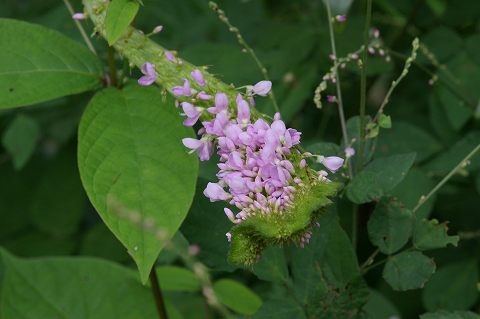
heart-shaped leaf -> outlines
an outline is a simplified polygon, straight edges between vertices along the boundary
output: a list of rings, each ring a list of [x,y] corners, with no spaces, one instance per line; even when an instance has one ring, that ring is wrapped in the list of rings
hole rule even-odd
[[[182,126],[180,118],[171,101],[167,102],[158,89],[128,85],[122,90],[111,88],[100,92],[92,99],[81,120],[79,131],[78,159],[81,179],[91,201],[108,227],[125,246],[137,264],[142,282],[146,282],[151,268],[164,244],[164,240],[171,238],[178,229],[185,217],[193,199],[198,169],[198,162],[195,156],[189,156],[181,142],[182,138],[193,135],[193,131]]]

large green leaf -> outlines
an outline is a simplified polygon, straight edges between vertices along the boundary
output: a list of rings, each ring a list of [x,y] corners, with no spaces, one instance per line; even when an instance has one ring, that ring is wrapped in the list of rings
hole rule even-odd
[[[413,220],[411,211],[405,208],[402,203],[392,198],[386,198],[378,203],[368,223],[368,231],[370,239],[375,246],[379,247],[380,251],[386,254],[390,254],[394,253],[404,246],[408,241],[412,232],[412,228]]]
[[[101,83],[102,67],[99,59],[83,46],[57,32],[44,27],[20,21],[5,19],[0,19],[0,79],[0,109],[29,105],[67,95],[79,93],[96,88]]]
[[[113,45],[126,31],[129,26],[135,17],[138,11],[139,7],[139,0],[113,0],[108,7],[105,23],[107,42],[108,40],[109,45]]]
[[[240,283],[236,281],[228,279],[222,279],[214,282],[213,288],[218,297],[220,301],[228,307],[237,312],[243,314],[247,315],[251,315],[255,313],[259,309],[262,304],[262,300],[252,291],[247,287]]]
[[[40,135],[40,129],[38,123],[32,118],[26,115],[20,114],[10,124],[2,137],[2,144],[11,156],[15,168],[20,169],[25,165],[30,157],[33,153]]]
[[[446,310],[468,310],[475,304],[479,294],[477,287],[477,283],[479,278],[476,260],[469,260],[456,262],[439,269],[432,277],[423,290],[423,301],[427,310],[431,311],[443,309]]]
[[[414,162],[415,157],[415,153],[409,153],[405,154],[395,155],[376,159],[364,168],[352,181],[347,188],[347,195],[351,201],[358,204],[365,203],[381,197],[385,195],[394,188],[397,184],[401,182]]]
[[[283,249],[279,247],[270,247],[264,251],[260,260],[255,266],[254,264],[253,271],[257,277],[263,280],[275,282],[282,284],[287,282],[289,279],[288,269]]]
[[[42,258],[26,260],[16,258],[0,248],[0,318],[9,319],[31,318],[108,319],[120,318],[124,319],[155,318],[157,314],[151,291],[137,280],[134,272],[116,264],[98,259],[90,258]]]
[[[164,239],[170,239],[177,230],[185,217],[192,201],[198,169],[197,159],[194,155],[188,156],[181,142],[182,137],[192,136],[192,131],[182,126],[181,121],[172,103],[167,103],[158,89],[151,87],[147,88],[129,84],[123,90],[107,89],[97,94],[89,104],[82,118],[79,129],[78,163],[83,184],[91,201],[106,224],[125,246],[137,264],[143,283],[147,280],[151,268],[164,244],[159,238],[159,230]],[[140,225],[148,225],[149,229]]]
[[[435,272],[436,266],[433,260],[424,255],[420,252],[416,251],[408,251],[396,255],[388,259],[383,272],[383,277],[390,285],[394,290],[403,291],[412,289],[423,288],[426,283],[434,272]]]

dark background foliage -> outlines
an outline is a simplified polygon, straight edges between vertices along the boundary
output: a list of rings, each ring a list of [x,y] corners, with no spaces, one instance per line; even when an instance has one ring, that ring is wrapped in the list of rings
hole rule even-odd
[[[399,85],[386,109],[393,122],[391,129],[381,131],[375,157],[416,151],[415,166],[392,192],[410,209],[480,141],[480,0],[406,0],[400,1],[374,0],[372,25],[380,29],[385,46],[395,52],[390,63],[377,56],[371,57],[368,72],[367,113],[374,115],[392,80],[401,72],[404,62],[401,56],[410,54],[412,38],[418,37],[438,59],[440,68],[420,54],[405,80]],[[125,250],[104,225],[89,202],[82,188],[76,163],[76,133],[81,114],[92,94],[85,93],[25,108],[0,111],[0,245],[16,256],[97,256],[127,265],[133,264]],[[330,48],[325,10],[321,0],[228,0],[219,3],[268,68],[284,119],[290,126],[301,130],[304,145],[325,142],[340,144],[341,134],[338,115],[335,106],[325,103],[320,111],[313,103],[313,91],[330,67]],[[459,246],[427,252],[436,259],[438,271],[424,289],[396,292],[384,282],[380,267],[369,272],[366,279],[373,292],[367,308],[372,318],[385,318],[395,314],[404,318],[415,318],[424,312],[438,309],[459,310],[479,310],[478,292],[474,285],[478,280],[480,209],[480,156],[476,155],[467,169],[463,169],[418,212],[422,216],[449,222],[450,233],[463,233]],[[263,77],[249,56],[242,52],[235,38],[202,0],[146,0],[133,25],[147,32],[160,23],[165,30],[153,38],[164,46],[177,49],[182,57],[197,65],[211,65],[211,72],[227,82],[239,86],[257,82]],[[229,226],[221,211],[221,206],[208,203],[200,195],[206,180],[213,180],[215,168],[213,163],[201,164],[198,193],[190,212],[181,229],[184,237],[177,239],[200,245],[202,261],[212,268],[215,277],[231,277],[244,282],[264,299],[284,298],[283,285],[260,280],[249,272],[232,268],[226,261],[227,244],[223,236]],[[2,0],[0,4],[0,16],[28,21],[53,28],[80,42],[81,38],[61,0]],[[361,47],[364,1],[353,1],[349,10],[347,22],[334,26],[339,57]],[[354,65],[341,72],[346,116],[350,118],[358,114],[360,90],[359,71]],[[362,205],[359,212],[359,231],[358,260],[363,261],[375,249],[369,241],[366,226],[374,206]],[[170,294],[185,318],[201,318],[203,306],[200,296]],[[337,206],[341,224],[348,234],[351,228],[351,204],[341,197]],[[106,43],[94,37],[94,43],[102,58],[106,57]],[[176,263],[173,256],[162,252],[158,263]],[[429,85],[430,76],[424,69],[440,76],[434,85]],[[257,107],[271,113],[270,105],[266,99]],[[82,5],[77,2],[73,4],[79,11]],[[333,85],[326,92],[334,95]],[[289,256],[300,252],[286,251]],[[256,274],[263,280],[261,270]]]

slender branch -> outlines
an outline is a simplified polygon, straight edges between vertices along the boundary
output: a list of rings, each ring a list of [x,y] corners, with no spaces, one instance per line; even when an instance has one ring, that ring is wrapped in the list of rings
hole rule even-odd
[[[362,270],[366,268],[373,263],[373,262],[375,258],[378,254],[380,251],[381,250],[377,248],[365,261],[360,267],[361,271]]]
[[[456,173],[459,169],[464,167],[468,164],[468,160],[478,151],[480,150],[480,143],[468,154],[436,185],[426,196],[422,195],[414,209],[411,212],[416,213],[421,206],[434,194]]]
[[[470,240],[480,238],[480,230],[476,230],[474,231],[460,231],[458,234],[461,240]]]
[[[419,42],[418,38],[415,38],[412,43],[412,51],[410,56],[406,59],[404,67],[400,75],[397,79],[393,81],[386,95],[373,120],[371,121],[375,122],[377,121],[379,117],[383,112],[385,107],[389,101],[390,97],[392,93],[398,85],[408,73],[409,70],[412,63],[416,59],[417,53],[419,46]]]
[[[117,87],[118,84],[117,69],[114,53],[114,49],[110,46],[109,45],[107,49],[108,57],[109,77],[110,77],[111,83],[113,86]]]
[[[258,57],[255,52],[248,44],[243,37],[238,28],[232,25],[228,18],[223,10],[219,8],[215,2],[210,1],[209,4],[210,8],[215,11],[218,15],[219,19],[229,27],[229,31],[234,32],[240,45],[243,46],[245,51],[248,52],[257,65],[261,72],[265,80],[271,81],[270,80],[267,69],[262,63]],[[269,94],[270,99],[271,99],[276,112],[280,112],[280,110],[275,97],[274,93],[272,88]]]
[[[336,81],[337,101],[340,120],[343,138],[344,144],[346,148],[350,143],[346,126],[346,122],[344,113],[343,102],[340,79],[338,67],[336,63],[333,70],[335,75]],[[334,34],[333,29],[333,25],[332,27],[333,22],[330,5],[330,1],[328,0],[324,2],[327,10],[329,30],[330,40],[332,53],[335,58],[337,57],[336,47]],[[351,180],[353,178],[353,174],[351,162],[350,160],[347,164],[348,168],[348,173]]]
[[[370,28],[371,18],[372,4],[372,0],[366,0],[367,3],[366,8],[366,15],[364,29],[364,48],[362,56],[361,82],[360,103],[360,139],[359,144],[358,167],[360,170],[363,165],[364,147],[365,142],[366,130],[365,124],[366,102],[366,71],[368,55],[369,34]]]
[[[153,267],[150,273],[149,279],[150,279],[151,286],[159,316],[160,319],[168,319],[168,317],[166,311],[165,304],[159,284],[158,277],[156,273],[155,267]]]
[[[362,274],[364,275],[369,271],[374,268],[383,264],[388,260],[388,258],[384,258],[386,259],[383,259],[366,267],[362,269],[361,270]]]
[[[88,48],[96,55],[97,55],[97,53],[93,45],[85,31],[82,25],[79,20],[74,20],[75,23],[80,33]],[[63,0],[65,5],[67,8],[71,16],[75,13],[75,12],[72,6],[69,1],[70,0]]]

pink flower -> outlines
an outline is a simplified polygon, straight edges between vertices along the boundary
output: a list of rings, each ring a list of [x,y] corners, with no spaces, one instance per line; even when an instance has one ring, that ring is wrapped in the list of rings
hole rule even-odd
[[[72,19],[77,20],[83,20],[87,18],[87,17],[85,13],[75,13],[72,15]]]
[[[342,158],[335,156],[332,156],[328,157],[324,157],[321,161],[322,164],[328,169],[332,172],[334,173],[340,168],[343,166],[344,161]]]
[[[190,73],[192,77],[198,85],[203,86],[205,86],[206,83],[204,78],[203,75],[200,70],[196,69]]]
[[[191,149],[192,151],[196,151],[199,156],[200,160],[203,161],[210,159],[211,156],[213,152],[213,144],[211,140],[198,140],[191,138],[185,138],[181,141],[186,147]]]
[[[159,33],[163,30],[163,26],[161,25],[159,25],[155,27],[152,32],[155,34]]]
[[[355,155],[355,149],[352,147],[349,147],[345,148],[345,154],[346,158],[349,158]]]
[[[212,96],[208,94],[203,91],[202,91],[197,94],[197,98],[201,100],[208,100],[212,99]]]
[[[273,82],[264,80],[259,82],[254,85],[252,90],[254,94],[256,94],[261,96],[265,96],[270,92],[272,85],[272,83]]]
[[[177,60],[174,55],[171,51],[165,51],[165,56],[169,61],[173,63],[177,63]]]
[[[215,107],[211,107],[207,109],[208,111],[209,112],[213,114],[217,114],[223,111],[227,111],[228,107],[228,98],[226,94],[222,93],[217,93],[215,96]]]
[[[243,124],[245,125],[249,123],[250,121],[250,108],[247,102],[241,98],[241,95],[239,100],[237,100],[237,111],[238,109],[237,116],[237,121],[239,124]]]
[[[156,81],[157,77],[157,74],[155,69],[155,65],[148,62],[147,62],[142,65],[141,70],[141,72],[145,75],[138,79],[138,84],[144,86],[148,86],[152,84]]]
[[[327,96],[327,101],[330,103],[335,103],[337,101],[336,96],[328,95]]]
[[[209,182],[206,188],[203,192],[205,196],[209,198],[211,202],[219,201],[222,200],[226,200],[230,197],[228,193],[218,184]]]
[[[192,94],[190,83],[187,79],[184,79],[184,83],[183,86],[176,86],[172,89],[172,93],[176,96],[191,96]]]
[[[338,15],[334,18],[339,22],[342,23],[346,21],[347,17],[346,19],[346,15]]]
[[[187,118],[183,123],[186,126],[190,127],[194,125],[198,120],[201,114],[194,105],[191,104],[186,102],[182,102],[182,108]]]

